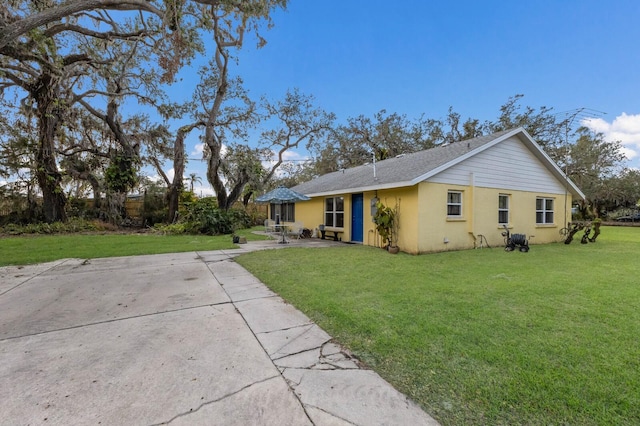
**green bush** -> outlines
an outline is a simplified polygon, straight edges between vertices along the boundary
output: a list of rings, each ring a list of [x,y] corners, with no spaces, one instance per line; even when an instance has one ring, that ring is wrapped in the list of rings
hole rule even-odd
[[[21,225],[13,223],[8,224],[3,227],[0,227],[0,234],[12,235],[33,234],[50,234],[71,233],[93,231],[101,230],[102,229],[96,222],[78,218],[72,218],[65,222],[44,223],[46,222],[30,223],[25,225]]]
[[[165,202],[163,193],[152,193],[146,192],[144,198],[143,210],[142,215],[143,223],[147,226],[152,226],[156,224],[165,221],[168,213],[168,209]]]
[[[188,233],[186,227],[184,223],[164,224],[159,223],[154,225],[153,230],[158,233],[165,235],[179,235]]]
[[[155,229],[161,232],[174,234],[185,233],[215,235],[233,234],[235,230],[247,228],[251,226],[251,218],[243,209],[232,209],[225,211],[218,208],[216,199],[212,197],[208,197],[188,202],[184,202],[181,217],[177,224],[156,226]]]
[[[98,209],[94,208],[91,202],[87,199],[72,197],[70,197],[67,207],[67,211],[68,217],[77,218],[88,219],[94,219],[98,217],[99,213]]]

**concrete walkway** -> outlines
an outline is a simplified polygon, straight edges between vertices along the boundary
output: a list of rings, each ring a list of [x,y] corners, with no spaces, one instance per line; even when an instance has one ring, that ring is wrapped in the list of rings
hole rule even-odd
[[[273,241],[244,244],[241,249],[85,260],[71,259],[30,266],[0,268],[0,423],[8,425],[157,425],[436,425],[435,421],[371,370],[361,369],[356,360],[333,342],[330,336],[232,260],[235,256],[253,250],[294,246],[321,246],[334,243],[317,240],[280,245]]]

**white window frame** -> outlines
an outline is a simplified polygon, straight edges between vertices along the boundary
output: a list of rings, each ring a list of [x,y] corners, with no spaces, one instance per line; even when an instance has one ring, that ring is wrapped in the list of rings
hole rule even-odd
[[[549,225],[555,223],[555,199],[548,197],[536,197],[536,225]]]
[[[324,225],[329,227],[342,228],[344,227],[344,196],[337,196],[335,197],[329,197],[325,198]],[[330,211],[327,207],[328,201],[331,200],[332,208]],[[338,204],[342,204],[342,210],[338,210]],[[341,203],[336,202],[339,200]]]
[[[508,225],[510,222],[510,194],[499,194],[498,199],[498,225]],[[501,207],[501,202],[502,198],[506,200],[506,207]],[[506,212],[506,221],[502,221],[501,216]]]
[[[449,190],[447,193],[447,218],[461,218],[463,215],[463,191],[455,190]],[[452,195],[458,195],[459,201],[452,200]],[[457,209],[459,213],[452,213],[452,209]]]

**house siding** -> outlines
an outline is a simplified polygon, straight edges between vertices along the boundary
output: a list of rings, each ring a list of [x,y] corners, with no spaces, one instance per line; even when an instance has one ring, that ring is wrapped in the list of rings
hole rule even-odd
[[[472,172],[476,186],[490,188],[504,188],[521,191],[553,193],[558,194],[564,194],[566,189],[553,175],[517,137],[512,137],[428,179],[429,182],[463,185],[469,185],[469,177]]]
[[[361,167],[348,170],[343,173],[329,175],[299,186],[300,191],[311,197],[312,201],[296,204],[296,217],[304,221],[305,226],[315,228],[324,221],[324,195],[343,195],[345,200],[345,223],[343,241],[349,241],[351,234],[351,193],[363,193],[364,206],[363,229],[363,244],[380,247],[382,242],[376,230],[371,213],[371,203],[375,197],[390,207],[398,206],[400,228],[397,243],[402,251],[413,254],[473,248],[487,243],[492,247],[500,247],[504,245],[503,225],[499,223],[499,195],[509,196],[508,227],[512,233],[525,234],[532,244],[556,242],[560,240],[559,230],[571,220],[572,196],[583,197],[582,193],[572,182],[568,181],[557,167],[522,128],[506,133],[497,133],[492,138],[476,139],[380,162],[378,180],[373,185],[369,168]],[[540,197],[554,199],[554,223],[536,224],[536,200]],[[447,217],[447,193],[452,190],[462,192],[462,214],[458,217]],[[338,194],[337,187],[343,188]]]
[[[504,229],[498,222],[498,199],[501,194],[510,196],[509,225],[511,233],[525,234],[531,243],[548,243],[560,241],[559,231],[570,219],[570,208],[565,210],[565,195],[546,192],[534,192],[500,188],[485,188],[472,185],[464,185],[424,182],[419,185],[419,198],[417,235],[419,243],[417,253],[467,249],[480,246],[480,234],[492,248],[503,246],[504,240],[501,233]],[[554,224],[537,225],[535,218],[537,197],[554,198]],[[463,213],[460,218],[447,218],[446,203],[447,192],[451,190],[462,192]],[[571,206],[571,196],[567,195],[567,205]]]

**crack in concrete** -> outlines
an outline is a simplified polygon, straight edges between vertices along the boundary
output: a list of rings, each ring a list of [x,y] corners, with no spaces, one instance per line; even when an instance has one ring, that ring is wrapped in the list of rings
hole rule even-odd
[[[272,361],[276,361],[280,360],[297,355],[303,354],[309,352],[315,351],[319,349],[321,349],[322,345],[309,349],[305,349],[297,352],[291,353],[286,354],[279,357],[272,357],[272,355],[270,355]],[[279,351],[277,351],[273,353],[277,353]]]
[[[310,322],[306,323],[289,327],[282,328],[280,329],[267,331],[259,332],[255,335],[263,335],[267,334],[274,333],[291,330],[298,328],[309,327],[307,326],[314,325],[314,323],[313,322]],[[278,296],[272,296],[275,297],[280,297]]]
[[[263,296],[250,298],[239,300],[236,301],[240,302],[244,302],[269,298],[276,297],[278,296],[272,295],[267,295],[269,296]],[[234,297],[237,297],[238,294],[242,292],[236,292],[238,293],[233,293]],[[225,286],[223,284],[219,284],[223,287]],[[229,294],[228,291],[227,294]]]
[[[226,302],[222,302],[181,308],[150,313],[146,313],[129,316],[82,324],[50,330],[36,332],[18,336],[13,336],[4,338],[0,338],[0,342],[28,337],[48,334],[62,331],[66,331],[85,327],[98,325],[133,319],[165,314],[184,311],[206,307],[222,306],[223,305],[232,304],[232,302],[228,301]]]
[[[250,324],[239,309],[233,299],[215,275],[214,271],[209,269],[213,277],[230,299],[232,304],[251,332],[258,343],[269,358],[279,373],[280,376],[288,386],[293,396],[295,397],[310,423],[315,425],[304,404],[291,385],[289,381],[282,373],[282,372],[274,362],[272,357],[262,343]],[[266,334],[278,331],[285,331],[315,324],[310,321],[303,325],[298,325],[268,332],[258,333],[259,334]],[[280,297],[274,294],[274,295],[266,297],[261,297],[260,299]],[[235,262],[232,258],[230,261]]]
[[[306,370],[339,370],[343,371],[352,370],[359,370],[363,369],[360,362],[354,357],[343,350],[339,350],[325,355],[324,351],[327,345],[337,346],[330,340],[317,347],[300,351],[295,353],[288,354],[277,358],[271,358],[283,374],[287,369]],[[317,362],[307,366],[301,367],[278,365],[277,361],[284,361],[288,358],[307,353],[312,353],[318,351],[320,352]],[[349,363],[352,365],[341,365],[341,363]],[[286,362],[281,363],[286,365]]]
[[[305,336],[313,331],[313,323],[308,329],[304,331],[299,335],[291,340],[287,342],[273,352],[274,355],[278,353],[285,348],[294,344]],[[321,348],[332,339],[330,338],[325,341],[320,345],[311,349],[317,349]],[[297,353],[301,353],[308,351],[306,349],[298,352]],[[288,356],[295,355],[296,353],[289,353],[291,354],[285,355]],[[280,358],[272,358],[275,360]],[[272,354],[269,354],[270,358]],[[284,330],[278,330],[281,331],[286,331]],[[291,329],[293,328],[288,328]]]
[[[254,382],[239,389],[214,400],[209,401],[202,403],[195,409],[191,409],[187,412],[181,413],[176,415],[167,421],[165,421],[158,423],[152,424],[149,426],[155,426],[166,425],[171,423],[177,419],[197,412],[204,407],[221,401],[228,398],[238,394],[258,384],[264,383],[270,380],[279,378],[279,376],[277,375],[272,376],[256,382]]]
[[[346,419],[335,414],[315,405],[305,404],[305,407],[309,407],[315,409],[324,413],[332,417],[340,420],[350,425],[358,426],[357,425],[357,423],[354,423]]]
[[[23,281],[8,289],[0,293],[0,296],[2,296],[17,288],[51,270],[70,261],[71,259],[65,259],[40,272],[29,277]],[[16,267],[14,268],[21,269],[31,265],[10,265],[6,268],[11,268]]]

